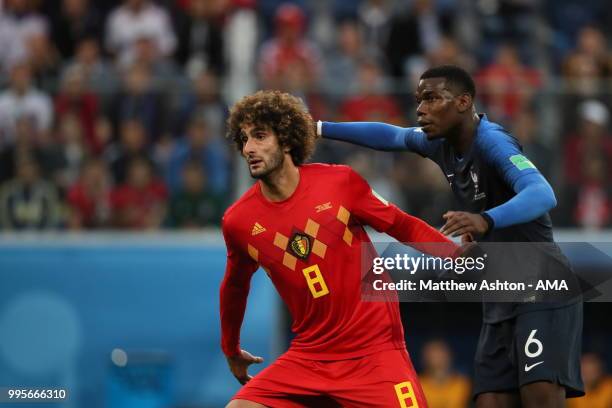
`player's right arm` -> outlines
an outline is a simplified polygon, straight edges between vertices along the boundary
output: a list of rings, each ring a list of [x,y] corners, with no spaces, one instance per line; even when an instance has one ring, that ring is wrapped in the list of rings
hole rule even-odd
[[[319,121],[317,124],[317,133],[321,136],[328,139],[344,141],[378,150],[389,151],[411,151],[419,154],[424,157],[429,157],[439,142],[433,142],[428,140],[424,132],[418,127],[413,127],[405,128],[383,123],[375,122],[350,122],[340,123]]]
[[[248,365],[255,363],[261,363],[264,359],[254,356],[240,348],[240,330],[244,316],[252,275],[258,269],[258,264],[250,258],[240,246],[236,232],[232,232],[231,223],[224,217],[222,224],[222,229],[227,249],[227,262],[225,274],[220,290],[220,304],[221,330],[222,334],[221,345],[233,375],[243,384],[249,381],[251,377],[247,374]]]

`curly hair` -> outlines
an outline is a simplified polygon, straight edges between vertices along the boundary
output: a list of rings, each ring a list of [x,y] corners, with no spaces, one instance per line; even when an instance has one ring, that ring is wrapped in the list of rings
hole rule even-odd
[[[238,151],[242,152],[243,148],[242,135],[242,127],[246,125],[253,125],[271,129],[278,137],[279,145],[283,148],[289,148],[291,157],[295,165],[301,165],[313,154],[317,137],[314,122],[303,101],[299,98],[284,92],[267,90],[257,92],[242,98],[231,108],[229,117],[227,121],[227,137],[233,139]]]

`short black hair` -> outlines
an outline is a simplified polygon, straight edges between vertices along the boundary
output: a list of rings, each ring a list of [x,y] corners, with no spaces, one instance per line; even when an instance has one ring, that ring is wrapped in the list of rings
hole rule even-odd
[[[467,93],[474,99],[476,95],[476,89],[474,81],[470,74],[464,69],[454,65],[442,65],[430,68],[421,75],[420,79],[439,78],[444,78],[447,83],[458,88],[463,92]]]

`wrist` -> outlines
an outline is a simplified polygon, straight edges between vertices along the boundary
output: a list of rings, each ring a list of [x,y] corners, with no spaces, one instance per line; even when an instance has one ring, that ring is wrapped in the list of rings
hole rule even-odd
[[[487,212],[483,212],[479,215],[481,215],[485,221],[487,225],[487,228],[484,234],[486,234],[493,230],[495,224],[493,219]]]

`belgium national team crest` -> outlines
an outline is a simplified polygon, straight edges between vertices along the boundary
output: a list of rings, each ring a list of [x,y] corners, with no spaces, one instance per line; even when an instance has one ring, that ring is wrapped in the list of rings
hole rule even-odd
[[[302,259],[306,259],[309,255],[311,251],[310,238],[305,234],[300,232],[296,232],[292,237],[289,243],[291,250],[298,258]]]

